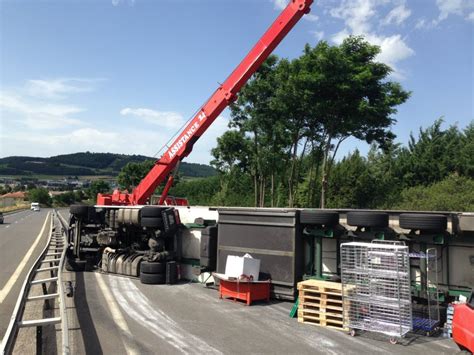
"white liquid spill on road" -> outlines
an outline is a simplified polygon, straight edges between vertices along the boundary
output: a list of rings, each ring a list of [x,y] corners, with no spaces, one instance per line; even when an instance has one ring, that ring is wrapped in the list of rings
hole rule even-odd
[[[128,326],[122,314],[118,305],[106,284],[101,274],[95,273],[96,278],[99,286],[106,301],[113,319],[118,328],[120,329],[122,337],[121,338],[123,342],[127,355],[137,355],[140,353],[137,348],[136,344]]]
[[[165,341],[177,350],[186,354],[190,353],[199,354],[207,353],[220,354],[222,353],[211,346],[201,339],[189,333],[166,314],[149,301],[147,297],[138,289],[132,281],[126,278],[109,277],[111,288],[118,302],[124,311],[131,317],[141,324],[147,329]]]

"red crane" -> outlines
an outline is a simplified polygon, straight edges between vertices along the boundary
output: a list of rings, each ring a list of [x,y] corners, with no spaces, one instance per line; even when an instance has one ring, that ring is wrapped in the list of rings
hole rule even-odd
[[[220,87],[216,90],[207,102],[199,109],[194,117],[173,143],[139,184],[131,193],[116,191],[112,194],[97,194],[97,205],[134,205],[145,204],[147,200],[154,192],[157,187],[170,173],[192,150],[194,144],[225,108],[237,98],[237,94],[243,86],[281,41],[301,18],[304,14],[309,13],[313,0],[291,0],[287,6],[236,68]],[[171,175],[166,185],[159,203],[163,202],[173,181],[173,175]]]

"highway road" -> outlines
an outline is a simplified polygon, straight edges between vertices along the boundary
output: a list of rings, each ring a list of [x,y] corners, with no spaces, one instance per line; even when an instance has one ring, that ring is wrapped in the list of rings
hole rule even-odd
[[[36,259],[40,254],[46,243],[49,232],[49,215],[50,209],[42,209],[38,212],[28,210],[14,213],[5,216],[4,224],[0,224],[0,340],[4,336],[19,293],[22,285],[29,270]]]
[[[217,291],[195,283],[182,283],[175,285],[143,285],[136,279],[96,272],[66,273],[66,279],[72,280],[75,288],[75,297],[68,300],[69,318],[69,326],[73,331],[71,352],[80,354],[84,353],[99,354],[103,353],[124,354],[159,354],[189,353],[193,354],[214,353],[235,354],[250,353],[273,354],[345,354],[381,353],[416,354],[424,353],[437,354],[454,354],[458,349],[450,339],[410,335],[399,344],[391,345],[386,337],[367,333],[353,338],[342,331],[298,323],[296,319],[288,318],[292,303],[286,302],[257,303],[249,307],[226,300],[219,300]]]

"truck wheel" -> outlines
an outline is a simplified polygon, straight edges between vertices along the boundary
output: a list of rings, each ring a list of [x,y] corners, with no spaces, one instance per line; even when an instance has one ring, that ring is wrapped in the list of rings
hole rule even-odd
[[[158,217],[142,217],[141,220],[141,226],[146,227],[151,227],[162,228],[163,226],[163,222],[162,218]]]
[[[162,262],[154,262],[142,261],[141,266],[141,273],[152,274],[161,274],[165,273],[166,267],[166,263]]]
[[[389,221],[389,216],[387,213],[375,212],[347,212],[347,224],[351,226],[364,227],[377,227],[381,228],[388,227]]]
[[[144,206],[140,211],[141,216],[142,218],[147,217],[159,217],[161,218],[163,210],[167,208],[163,207],[160,207]]]
[[[399,215],[399,226],[404,229],[424,230],[431,231],[445,231],[447,228],[447,217],[443,215],[437,214],[424,214],[408,213],[404,213]]]
[[[71,214],[82,217],[87,217],[89,212],[89,206],[87,205],[81,205],[75,204],[77,205],[71,205],[70,208],[70,214]]]
[[[166,278],[165,274],[154,274],[140,273],[140,280],[142,284],[165,284],[166,280]]]
[[[303,224],[316,225],[320,225],[333,226],[339,224],[339,213],[331,211],[311,210],[302,210],[300,213],[300,223]]]

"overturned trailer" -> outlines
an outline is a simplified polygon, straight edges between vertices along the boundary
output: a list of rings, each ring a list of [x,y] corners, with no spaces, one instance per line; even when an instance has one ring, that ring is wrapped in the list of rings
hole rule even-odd
[[[180,264],[180,276],[187,279],[204,280],[198,275],[213,271],[224,272],[227,255],[242,255],[249,253],[261,260],[261,272],[272,279],[272,297],[291,300],[296,297],[296,284],[303,279],[316,278],[338,280],[341,274],[339,248],[343,242],[380,240],[391,241],[403,241],[412,253],[419,255],[429,249],[436,249],[438,267],[434,273],[427,272],[427,267],[420,258],[411,260],[411,281],[413,297],[423,299],[434,286],[442,298],[468,293],[474,284],[474,214],[464,213],[440,212],[326,210],[251,208],[223,208],[172,206],[132,206],[128,207],[80,206],[71,206],[69,268],[82,269],[99,268],[103,271],[141,278],[144,283],[164,283],[168,273],[168,280],[176,280],[178,272],[176,266]],[[217,227],[206,227],[215,222]]]

